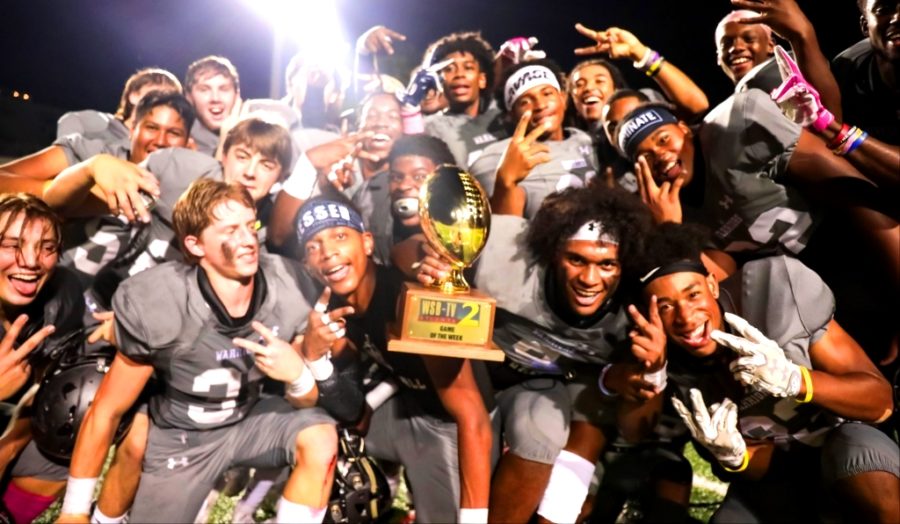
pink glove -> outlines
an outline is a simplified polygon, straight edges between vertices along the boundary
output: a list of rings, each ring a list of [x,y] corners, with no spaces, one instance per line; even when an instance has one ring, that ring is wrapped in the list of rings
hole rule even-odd
[[[517,64],[525,60],[542,59],[546,57],[546,52],[534,49],[538,42],[537,37],[515,37],[508,40],[502,44],[497,55],[498,58],[503,57],[515,64]]]
[[[783,82],[780,86],[772,91],[771,96],[785,115],[794,122],[803,126],[812,126],[816,131],[823,132],[834,119],[834,115],[822,105],[819,94],[814,87],[805,80],[798,66],[780,45],[775,47],[775,56]]]

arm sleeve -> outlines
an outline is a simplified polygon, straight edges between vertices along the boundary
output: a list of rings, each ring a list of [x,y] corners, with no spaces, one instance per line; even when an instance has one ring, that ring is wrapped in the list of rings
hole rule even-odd
[[[358,422],[365,410],[365,397],[362,379],[362,372],[358,355],[355,350],[347,349],[338,357],[333,360],[334,372],[327,380],[317,381],[319,395],[317,405],[323,408],[340,423],[346,425],[353,425]]]

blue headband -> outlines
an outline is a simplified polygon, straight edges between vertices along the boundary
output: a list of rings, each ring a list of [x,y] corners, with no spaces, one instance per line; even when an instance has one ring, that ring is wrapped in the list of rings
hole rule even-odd
[[[620,123],[617,132],[619,149],[632,161],[636,161],[636,151],[641,142],[653,132],[660,127],[667,124],[674,124],[678,122],[677,117],[665,108],[657,106],[638,108],[628,114],[628,118]]]
[[[326,199],[313,199],[303,204],[297,214],[296,226],[299,243],[301,250],[310,239],[322,230],[337,227],[348,227],[359,232],[365,232],[365,227],[362,218],[355,210],[343,203]]]

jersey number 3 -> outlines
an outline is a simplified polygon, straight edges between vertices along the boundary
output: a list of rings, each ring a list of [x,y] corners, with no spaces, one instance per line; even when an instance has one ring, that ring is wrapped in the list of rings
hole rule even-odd
[[[188,416],[197,423],[206,425],[223,423],[231,417],[237,404],[234,399],[238,397],[241,387],[241,373],[234,369],[217,368],[207,370],[194,379],[192,390],[195,393],[210,393],[214,387],[225,387],[224,398],[230,399],[221,403],[219,410],[208,410],[201,406],[190,405],[188,409]]]

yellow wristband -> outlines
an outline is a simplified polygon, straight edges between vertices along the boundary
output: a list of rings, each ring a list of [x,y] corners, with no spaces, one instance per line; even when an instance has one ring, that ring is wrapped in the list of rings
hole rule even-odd
[[[656,75],[660,70],[662,65],[665,60],[661,55],[656,61],[652,63],[645,73],[646,77],[652,77]]]
[[[727,471],[733,473],[738,473],[746,470],[749,465],[749,452],[745,449],[743,456],[742,462],[737,468],[733,469],[723,464],[722,463],[722,467]]]
[[[813,386],[811,376],[809,370],[805,367],[800,366],[800,370],[804,383],[806,391],[805,395],[803,399],[794,399],[799,403],[808,403],[812,400],[813,396]]]

